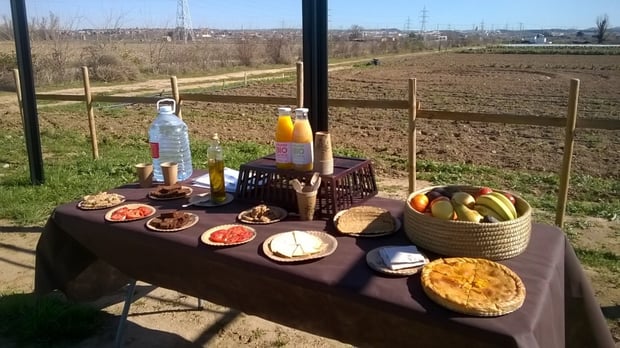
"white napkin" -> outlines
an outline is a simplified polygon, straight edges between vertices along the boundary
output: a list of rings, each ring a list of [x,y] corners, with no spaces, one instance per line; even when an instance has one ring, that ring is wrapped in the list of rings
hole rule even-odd
[[[224,170],[225,188],[227,192],[235,193],[238,179],[239,171],[229,168],[225,167]],[[194,179],[192,183],[193,186],[205,188],[210,188],[209,173],[201,176]]]
[[[385,265],[389,267],[392,270],[396,270],[420,266],[426,263],[424,256],[418,251],[417,247],[413,245],[407,246],[392,246],[379,249],[379,253]]]

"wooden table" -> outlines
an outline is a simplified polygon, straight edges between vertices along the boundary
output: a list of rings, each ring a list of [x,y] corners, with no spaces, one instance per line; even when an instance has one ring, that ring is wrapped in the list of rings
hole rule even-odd
[[[458,346],[485,347],[613,347],[613,341],[591,288],[571,247],[562,231],[552,226],[534,223],[531,241],[526,251],[513,259],[502,261],[522,278],[527,290],[525,302],[521,309],[504,317],[482,318],[458,314],[435,304],[422,292],[419,276],[395,277],[380,274],[367,267],[365,253],[379,246],[410,244],[403,231],[381,238],[354,238],[337,234],[330,220],[300,221],[293,216],[276,224],[255,226],[259,236],[247,244],[226,248],[204,245],[199,239],[202,232],[216,225],[234,223],[238,213],[252,205],[237,200],[228,205],[215,208],[190,207],[185,210],[198,214],[200,221],[189,229],[174,233],[158,233],[145,229],[145,220],[125,223],[106,223],[103,217],[106,210],[82,211],[72,202],[57,207],[45,228],[37,247],[35,284],[36,292],[42,294],[58,288],[74,299],[94,299],[111,289],[117,289],[131,278],[178,291],[292,327],[359,346],[408,346],[435,347]],[[265,257],[260,244],[272,234],[291,230],[311,230],[326,231],[336,237],[339,246],[334,254],[322,259],[300,263],[279,263]],[[125,195],[132,202],[150,203],[160,211],[177,210],[185,200],[151,201],[146,196],[147,190],[132,184],[110,191]],[[364,203],[388,208],[394,216],[402,217],[404,202],[374,197]]]

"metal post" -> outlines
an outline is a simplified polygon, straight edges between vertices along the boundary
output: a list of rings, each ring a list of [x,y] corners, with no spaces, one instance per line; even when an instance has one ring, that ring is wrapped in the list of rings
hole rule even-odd
[[[135,290],[136,284],[136,280],[134,280],[130,283],[129,283],[126,291],[124,305],[119,323],[117,328],[117,332],[116,334],[114,348],[120,348],[122,345],[122,341],[126,325],[128,315],[129,311],[132,301]]]
[[[314,131],[328,131],[328,85],[327,30],[327,0],[302,0],[303,63],[304,73],[304,106],[309,109],[309,120]]]
[[[21,83],[21,88],[23,115],[23,122],[24,132],[29,161],[31,183],[34,185],[39,185],[44,183],[44,176],[42,154],[37,111],[31,52],[27,18],[25,0],[11,0],[11,6],[17,61]]]

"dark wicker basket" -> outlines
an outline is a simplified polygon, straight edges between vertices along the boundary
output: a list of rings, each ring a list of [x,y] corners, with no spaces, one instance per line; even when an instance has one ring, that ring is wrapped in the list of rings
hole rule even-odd
[[[428,192],[437,187],[442,187],[454,190],[467,192],[473,195],[478,191],[480,187],[466,186],[436,186],[422,189],[410,194],[405,202],[404,227],[407,236],[416,246],[447,256],[470,257],[479,257],[494,260],[507,259],[521,254],[526,248],[530,240],[531,226],[531,207],[527,202],[517,195],[513,194],[516,200],[517,219],[493,223],[482,223],[463,221],[444,220],[421,213],[415,210],[410,206],[409,202],[416,194]],[[493,190],[499,192],[507,192],[499,190]]]

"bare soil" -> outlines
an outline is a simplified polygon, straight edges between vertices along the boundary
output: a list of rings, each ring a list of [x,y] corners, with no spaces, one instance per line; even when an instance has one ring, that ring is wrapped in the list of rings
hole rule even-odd
[[[366,66],[329,72],[330,98],[383,99],[407,99],[407,78],[416,77],[418,96],[423,109],[566,117],[570,78],[580,79],[579,117],[620,119],[620,63],[617,56],[491,55],[440,53],[431,55],[414,55],[407,57],[381,58],[379,66]],[[345,344],[307,334],[209,303],[201,311],[195,308],[196,300],[176,292],[140,284],[137,300],[132,307],[125,346],[248,346],[341,347]],[[417,125],[418,159],[479,164],[500,168],[559,173],[564,145],[564,130],[560,128],[445,121],[419,119]],[[402,160],[402,167],[389,167],[379,160],[376,164],[382,195],[405,198],[407,187],[405,167],[407,144],[407,110],[389,110],[329,108],[329,125],[335,147],[354,149],[372,159],[378,153]],[[195,139],[205,139],[216,130],[222,138],[270,143],[274,125],[274,106],[249,104],[237,105],[186,102],[183,107],[183,115]],[[39,228],[16,228],[4,221],[0,226],[0,292],[31,292],[35,245],[38,237]],[[581,129],[576,133],[572,172],[600,177],[620,179],[620,144],[617,131]],[[572,241],[578,245],[620,254],[620,222],[591,218],[581,223]],[[610,274],[586,268],[616,341],[620,341],[620,284]],[[116,118],[106,117],[106,109],[97,110],[97,126],[101,136],[113,139],[148,127],[154,113],[153,106],[129,105],[135,116],[119,122]],[[96,303],[111,315],[103,332],[78,346],[108,346],[113,340],[123,293],[119,293]],[[268,96],[295,96],[295,83],[251,83],[248,87],[217,92],[225,94]],[[88,126],[83,115],[60,115],[41,109],[40,118],[41,128],[69,128],[87,134]],[[21,127],[21,119],[13,97],[0,98],[0,104],[9,104],[2,122],[9,127]],[[179,79],[181,89],[207,86],[215,82],[205,79],[189,80]],[[147,82],[143,87],[157,92],[167,88],[169,81]],[[109,88],[121,94],[135,92],[130,86]]]

